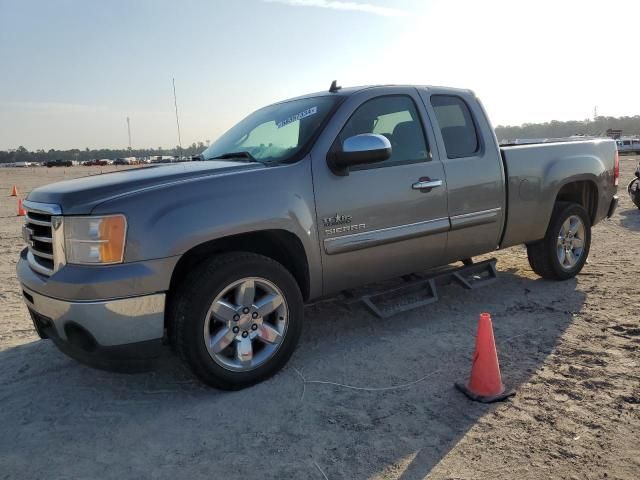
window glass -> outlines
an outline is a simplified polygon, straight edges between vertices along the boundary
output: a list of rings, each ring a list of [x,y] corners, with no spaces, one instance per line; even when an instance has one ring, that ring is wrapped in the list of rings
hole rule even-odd
[[[338,97],[324,96],[323,97],[307,98],[289,101],[265,107],[251,114],[233,127],[207,148],[203,154],[205,160],[211,159],[221,155],[243,151],[249,152],[257,160],[264,163],[279,161],[284,161],[295,156],[310,140],[334,106]]]
[[[269,153],[269,149],[273,150],[275,145],[278,150],[288,150],[297,147],[300,127],[300,119],[279,128],[275,121],[271,120],[261,124],[249,132],[248,136],[237,144],[238,149],[251,151],[260,150],[263,156],[268,157],[275,155]]]
[[[479,143],[475,127],[471,113],[466,103],[460,97],[445,95],[435,95],[431,97],[431,103],[434,109],[436,117],[445,145],[448,157],[452,158],[470,156],[476,153],[479,149]]]
[[[361,105],[351,117],[339,135],[337,140],[342,144],[346,138],[360,134],[373,133],[383,135],[389,139],[392,147],[392,156],[382,164],[388,164],[409,161],[424,161],[428,159],[428,151],[422,125],[415,106],[410,97],[402,95],[381,97],[370,100]]]

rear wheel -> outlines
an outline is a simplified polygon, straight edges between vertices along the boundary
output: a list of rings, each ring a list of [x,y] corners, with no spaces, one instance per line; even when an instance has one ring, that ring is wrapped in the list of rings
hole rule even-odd
[[[283,266],[269,258],[249,253],[231,253],[214,257],[187,275],[176,295],[173,314],[176,348],[181,357],[204,382],[214,387],[231,390],[243,388],[261,381],[276,373],[288,360],[296,347],[301,331],[303,316],[303,301],[298,285],[292,276]]]
[[[563,280],[572,278],[581,271],[585,263],[590,249],[591,233],[591,222],[585,209],[581,205],[559,201],[555,206],[545,237],[540,241],[527,245],[528,259],[531,267],[537,274],[546,279]]]

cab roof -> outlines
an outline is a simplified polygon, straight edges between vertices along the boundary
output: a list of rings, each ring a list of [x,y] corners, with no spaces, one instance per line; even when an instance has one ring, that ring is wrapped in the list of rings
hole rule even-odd
[[[381,84],[377,85],[371,85],[347,87],[341,88],[336,91],[331,91],[327,90],[303,95],[283,100],[275,103],[282,103],[295,100],[328,96],[346,97],[367,89],[380,88],[422,88],[437,91],[440,93],[469,93],[473,94],[472,90],[458,88],[438,86],[424,85],[389,84]]]

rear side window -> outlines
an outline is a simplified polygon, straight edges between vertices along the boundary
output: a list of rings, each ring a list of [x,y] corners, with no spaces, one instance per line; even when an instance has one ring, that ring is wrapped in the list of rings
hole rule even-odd
[[[471,156],[479,151],[479,141],[472,115],[466,103],[460,97],[448,95],[433,95],[431,98],[431,104],[434,109],[436,117],[445,145],[448,158],[454,158]]]

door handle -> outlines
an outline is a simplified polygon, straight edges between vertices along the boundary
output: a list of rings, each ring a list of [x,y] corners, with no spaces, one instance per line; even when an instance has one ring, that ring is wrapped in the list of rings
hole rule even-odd
[[[430,189],[442,186],[443,182],[442,180],[436,179],[430,180],[432,179],[422,179],[412,185],[412,188],[416,190],[421,190]]]

